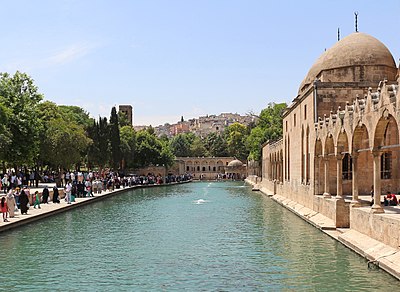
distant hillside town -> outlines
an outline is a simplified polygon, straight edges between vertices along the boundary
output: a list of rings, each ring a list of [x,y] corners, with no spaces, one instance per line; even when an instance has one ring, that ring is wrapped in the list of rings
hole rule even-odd
[[[180,121],[174,124],[170,124],[168,123],[154,127],[155,132],[157,136],[165,135],[170,138],[177,135],[181,133],[187,133],[191,132],[200,137],[204,137],[211,133],[222,133],[230,125],[237,122],[247,126],[256,121],[256,117],[248,115],[242,115],[235,113],[222,113],[218,115],[210,115],[202,116],[198,118],[193,118],[185,121],[183,116]],[[148,126],[133,126],[136,131],[142,130],[148,128]],[[131,112],[128,116],[132,117]],[[125,105],[124,112],[126,109]]]

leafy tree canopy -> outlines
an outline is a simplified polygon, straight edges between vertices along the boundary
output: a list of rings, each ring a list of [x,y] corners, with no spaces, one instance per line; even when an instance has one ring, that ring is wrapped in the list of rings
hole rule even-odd
[[[250,151],[248,159],[250,160],[261,161],[261,145],[269,140],[276,140],[281,138],[283,129],[282,127],[283,117],[283,113],[287,106],[286,103],[281,103],[277,104],[273,103],[269,103],[267,107],[261,111],[256,127],[252,129],[250,134],[246,142],[247,146]]]
[[[9,142],[5,144],[1,155],[5,161],[15,165],[20,165],[28,163],[32,164],[36,158],[39,150],[39,143],[38,139],[39,127],[39,121],[37,113],[37,105],[42,99],[42,95],[38,93],[38,89],[31,77],[24,73],[18,71],[13,75],[6,73],[0,73],[0,93],[3,112],[3,119],[7,117],[5,126],[3,126],[3,134]],[[4,112],[4,107],[8,109]]]
[[[93,119],[89,117],[89,114],[82,108],[78,106],[74,106],[60,105],[59,107],[61,112],[63,115],[63,117],[71,121],[73,121],[79,125],[83,125],[85,129],[92,125],[93,121]]]

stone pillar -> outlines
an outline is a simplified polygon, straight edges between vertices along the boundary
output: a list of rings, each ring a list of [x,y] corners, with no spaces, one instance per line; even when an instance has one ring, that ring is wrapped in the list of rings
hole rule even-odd
[[[381,165],[381,152],[377,151],[373,151],[373,168],[374,174],[373,172],[374,184],[374,203],[371,209],[371,213],[384,213],[384,211],[381,205],[380,198],[381,200],[381,179],[380,175]]]
[[[342,157],[344,157],[340,154],[336,156],[337,172],[337,193],[336,198],[339,199],[344,199],[342,195],[343,195],[343,187],[342,168]]]
[[[352,156],[352,200],[351,204],[353,207],[357,207],[361,205],[359,200],[358,197],[359,193],[358,186],[358,153],[353,153]]]
[[[329,192],[329,158],[325,156],[323,159],[324,163],[324,192],[323,196],[327,198],[330,198],[331,196]]]
[[[315,195],[319,193],[319,181],[320,177],[319,172],[319,161],[320,161],[319,157],[315,156],[314,159],[314,195]]]

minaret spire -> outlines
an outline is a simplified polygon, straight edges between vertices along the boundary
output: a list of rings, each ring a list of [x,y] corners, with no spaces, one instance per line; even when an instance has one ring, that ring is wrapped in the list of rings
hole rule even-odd
[[[355,18],[355,32],[358,32],[358,12],[356,12],[358,11],[354,12]]]
[[[337,33],[337,40],[340,41],[340,28],[338,28]]]

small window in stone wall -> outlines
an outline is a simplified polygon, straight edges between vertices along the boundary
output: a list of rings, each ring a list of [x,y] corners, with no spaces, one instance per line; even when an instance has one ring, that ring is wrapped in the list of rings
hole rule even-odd
[[[381,156],[381,179],[391,179],[391,168],[392,153],[390,152],[384,152]]]
[[[296,114],[294,114],[294,127],[296,127]]]
[[[216,171],[216,167],[213,167],[213,171],[215,172]]]
[[[200,166],[197,166],[197,171],[200,171]]]
[[[188,165],[186,168],[186,171],[190,171],[190,167]]]
[[[307,118],[307,105],[304,105],[304,120],[308,119]]]
[[[352,160],[351,156],[347,153],[346,153],[342,161],[342,179],[345,180],[351,180],[352,178]]]
[[[202,167],[202,171],[205,171],[205,167]]]
[[[285,122],[286,126],[286,133],[288,130],[288,121]]]

